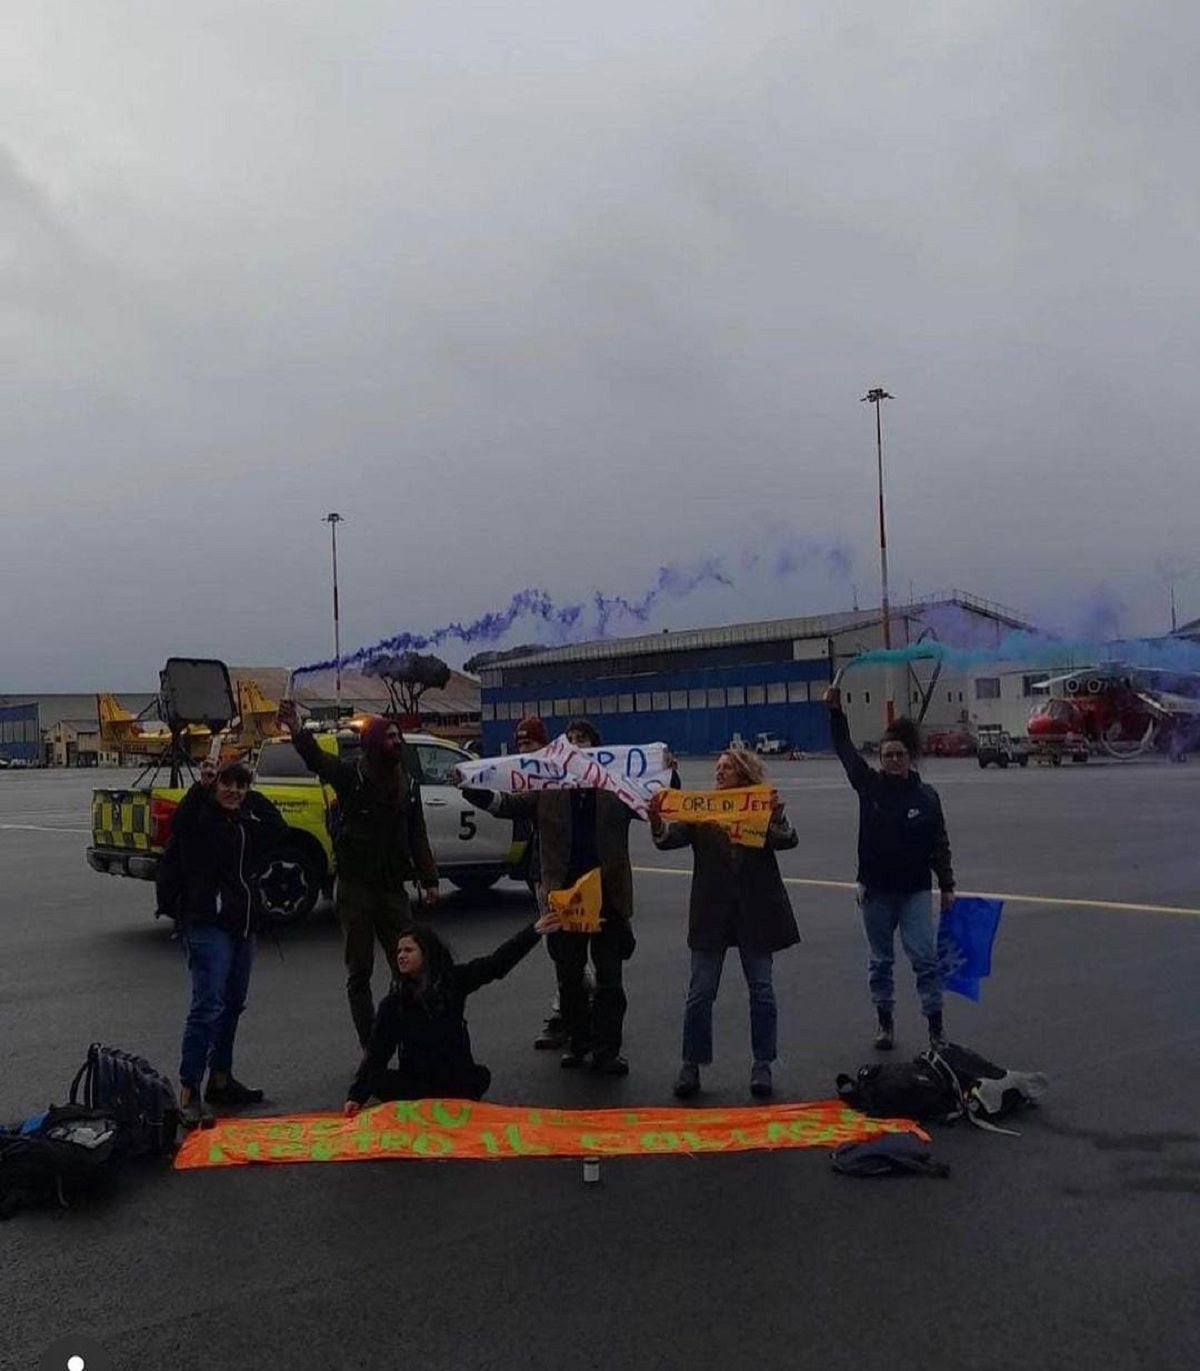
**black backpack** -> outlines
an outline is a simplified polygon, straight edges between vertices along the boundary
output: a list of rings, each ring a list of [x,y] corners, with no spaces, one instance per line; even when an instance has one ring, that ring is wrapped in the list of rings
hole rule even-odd
[[[949,1044],[938,1050],[931,1050],[923,1056],[954,1076],[963,1101],[963,1111],[971,1122],[985,1128],[991,1128],[996,1120],[1027,1107],[1035,1106],[1048,1089],[1049,1083],[1045,1074],[1001,1068],[973,1050],[954,1044]]]
[[[963,1114],[962,1096],[952,1072],[923,1056],[906,1063],[871,1064],[861,1067],[854,1078],[841,1073],[837,1078],[837,1090],[840,1098],[851,1107],[874,1117],[910,1119],[920,1121],[950,1121]]]
[[[174,1152],[179,1125],[179,1108],[172,1083],[142,1058],[94,1042],[89,1048],[86,1061],[73,1080],[70,1093],[71,1104],[98,1111],[116,1119],[120,1129],[116,1140],[120,1156],[168,1156]]]
[[[56,1204],[64,1208],[91,1195],[113,1174],[120,1129],[118,1121],[104,1112],[71,1105],[51,1108],[30,1132],[0,1131],[0,1219],[7,1219],[21,1209]]]

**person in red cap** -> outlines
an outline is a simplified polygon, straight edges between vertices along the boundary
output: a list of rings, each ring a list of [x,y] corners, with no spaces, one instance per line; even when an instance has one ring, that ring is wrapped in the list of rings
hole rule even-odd
[[[413,925],[406,882],[419,879],[427,905],[437,903],[439,877],[428,839],[419,786],[404,764],[404,740],[396,722],[377,716],[368,721],[362,732],[362,758],[355,763],[343,761],[321,749],[315,736],[302,728],[294,701],[282,702],[278,719],[291,733],[292,742],[306,766],[334,789],[339,803],[339,829],[335,842],[338,917],[343,929],[347,995],[354,1025],[362,1047],[370,1040],[375,1010],[371,982],[374,966],[374,944],[377,939],[390,963],[400,936]]]

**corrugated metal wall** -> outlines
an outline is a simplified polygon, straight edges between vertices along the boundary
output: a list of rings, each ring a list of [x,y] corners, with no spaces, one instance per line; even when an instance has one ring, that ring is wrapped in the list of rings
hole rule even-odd
[[[595,678],[587,682],[555,678],[554,666],[546,666],[543,681],[515,686],[485,685],[482,692],[482,744],[485,754],[494,755],[511,745],[516,721],[528,712],[542,716],[552,737],[563,729],[570,716],[583,714],[592,719],[607,743],[665,742],[678,754],[713,754],[728,746],[735,732],[751,745],[757,732],[776,732],[791,746],[810,751],[830,748],[827,713],[820,699],[830,677],[827,660],[764,663]],[[503,668],[495,673],[503,680]]]
[[[20,704],[0,706],[0,756],[8,760],[20,760],[32,764],[39,761],[41,750],[41,731],[39,719],[39,708],[37,704]]]

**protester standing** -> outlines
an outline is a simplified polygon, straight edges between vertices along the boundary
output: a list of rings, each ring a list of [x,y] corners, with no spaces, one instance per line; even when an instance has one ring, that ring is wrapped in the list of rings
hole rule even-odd
[[[622,1053],[626,997],[623,985],[623,964],[634,952],[632,872],[629,855],[629,827],[633,813],[612,793],[590,789],[547,790],[521,794],[501,794],[489,790],[464,788],[463,795],[470,803],[506,818],[532,818],[538,828],[540,855],[539,901],[546,909],[549,891],[566,889],[591,870],[600,868],[602,885],[602,928],[595,934],[556,931],[547,940],[557,973],[561,1011],[567,1031],[567,1049],[560,1060],[564,1069],[577,1069],[588,1064],[597,1075],[624,1076],[629,1072],[628,1062]],[[573,745],[583,748],[600,747],[600,735],[590,720],[576,719],[569,723],[565,735]],[[590,952],[596,986],[590,1002],[585,977]]]
[[[286,834],[286,825],[275,805],[251,788],[252,772],[236,760],[220,767],[208,760],[201,764],[199,781],[190,788],[173,814],[172,835],[178,849],[180,935],[191,978],[191,1002],[182,1040],[180,1110],[185,1127],[208,1126],[214,1121],[210,1105],[237,1106],[261,1102],[264,1091],[243,1085],[232,1074],[234,1041],[247,996],[252,967],[258,911],[253,881],[256,865]],[[207,1070],[209,1083],[201,1099],[201,1087]]]
[[[532,819],[519,819],[513,823],[513,841],[525,840],[526,846],[521,858],[511,871],[512,878],[524,882],[536,900],[539,865],[536,825]],[[527,754],[535,752],[548,745],[549,739],[543,720],[536,716],[527,716],[519,721],[514,732],[514,749],[517,754]]]
[[[682,1100],[694,1097],[700,1089],[700,1068],[712,1062],[712,1012],[728,948],[738,949],[749,996],[752,1061],[750,1091],[757,1099],[772,1094],[772,1064],[777,1056],[777,1008],[772,979],[774,954],[799,942],[794,914],[778,866],[776,852],[796,847],[798,839],[774,791],[765,847],[758,849],[733,843],[726,829],[711,823],[663,822],[660,811],[664,793],[658,792],[650,802],[651,835],[657,848],[664,850],[692,846],[694,863],[689,912],[688,946],[691,950],[691,975],[684,1018],[682,1063],[673,1093]],[[764,784],[767,775],[759,757],[743,749],[729,749],[718,757],[714,773],[715,788],[726,789]]]
[[[278,715],[307,767],[335,790],[339,808],[339,824],[334,846],[337,864],[337,911],[343,933],[347,996],[360,1046],[367,1046],[374,1018],[372,979],[376,939],[390,962],[398,939],[412,924],[406,881],[419,880],[426,904],[435,905],[438,899],[438,875],[427,834],[419,786],[405,759],[406,748],[398,724],[386,718],[372,717],[362,730],[362,757],[353,764],[323,751],[314,735],[301,727],[295,702],[283,701]]]
[[[492,1079],[488,1068],[474,1061],[465,1013],[466,998],[480,987],[507,975],[531,950],[541,935],[559,929],[559,916],[546,912],[489,955],[458,964],[435,930],[417,925],[401,936],[394,951],[395,980],[392,991],[382,1000],[359,1069],[349,1090],[343,1113],[355,1115],[371,1096],[384,1100],[437,1098],[481,1100]],[[396,1067],[388,1067],[394,1055]]]
[[[894,1046],[894,940],[897,930],[913,971],[932,1046],[945,1046],[942,987],[931,901],[931,875],[936,875],[943,911],[953,902],[955,884],[945,820],[937,790],[922,781],[913,765],[920,753],[919,731],[913,721],[902,718],[887,727],[880,745],[881,771],[871,767],[854,746],[837,687],[825,691],[834,748],[859,799],[858,873],[859,901],[869,952],[869,987],[877,1016],[876,1048],[887,1051]]]

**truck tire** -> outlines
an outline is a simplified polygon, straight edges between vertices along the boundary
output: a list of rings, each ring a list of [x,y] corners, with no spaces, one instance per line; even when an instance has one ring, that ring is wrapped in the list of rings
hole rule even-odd
[[[288,845],[271,854],[262,865],[256,882],[263,915],[273,924],[293,924],[304,920],[315,906],[320,895],[324,874],[313,855],[299,845]]]
[[[1019,765],[1024,768],[1028,766],[1029,760],[1028,754],[1023,754],[1018,760]]]
[[[986,769],[988,762],[981,754],[978,758],[978,764],[981,769]]]
[[[997,765],[1002,769],[1006,769],[1009,764],[1009,758],[1007,754],[1001,753],[997,758]]]

